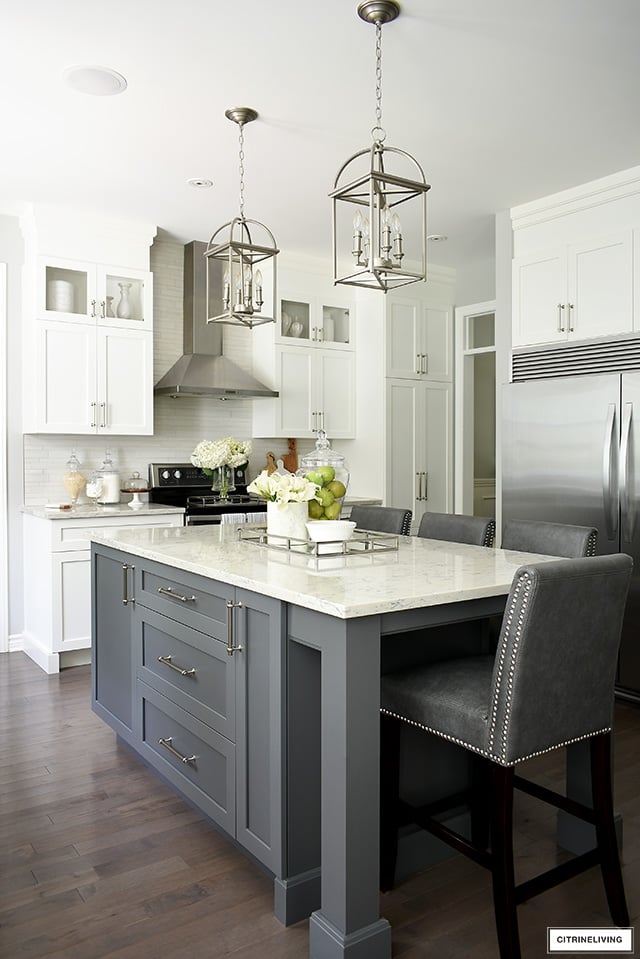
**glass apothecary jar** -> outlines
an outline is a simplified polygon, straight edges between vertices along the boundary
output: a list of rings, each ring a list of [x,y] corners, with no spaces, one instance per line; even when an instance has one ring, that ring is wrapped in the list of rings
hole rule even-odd
[[[344,456],[331,448],[325,430],[319,430],[315,450],[302,457],[297,475],[302,475],[319,485],[318,500],[309,500],[308,511],[310,519],[329,520],[339,519],[342,506],[349,482],[349,473],[346,467]]]

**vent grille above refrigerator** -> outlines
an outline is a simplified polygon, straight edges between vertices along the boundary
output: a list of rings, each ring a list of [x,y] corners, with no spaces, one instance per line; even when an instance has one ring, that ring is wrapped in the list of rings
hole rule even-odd
[[[530,348],[512,351],[512,382],[542,378],[561,377],[583,374],[591,374],[640,370],[640,336],[614,340],[586,341],[549,347]]]

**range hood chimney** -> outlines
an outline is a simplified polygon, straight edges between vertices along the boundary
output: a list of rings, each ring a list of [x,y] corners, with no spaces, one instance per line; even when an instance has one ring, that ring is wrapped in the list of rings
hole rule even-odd
[[[177,397],[198,395],[222,398],[263,397],[278,397],[278,392],[269,388],[222,355],[222,328],[220,324],[207,323],[205,257],[206,242],[193,241],[184,247],[183,345],[184,353],[154,387],[155,394]],[[222,276],[222,264],[220,264],[220,274],[217,278],[221,292]]]

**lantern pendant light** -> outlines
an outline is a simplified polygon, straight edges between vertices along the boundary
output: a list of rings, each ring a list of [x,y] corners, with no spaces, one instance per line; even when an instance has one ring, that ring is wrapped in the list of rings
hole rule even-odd
[[[239,152],[240,192],[239,215],[219,228],[211,237],[204,253],[206,260],[206,286],[207,322],[251,328],[258,325],[275,322],[276,315],[277,277],[276,257],[279,252],[273,234],[264,224],[244,217],[244,125],[256,119],[259,114],[250,107],[237,107],[225,111],[225,116],[239,126]]]
[[[426,194],[430,187],[418,162],[409,153],[383,144],[387,134],[382,127],[382,82],[381,51],[382,25],[397,18],[401,10],[395,0],[363,0],[356,9],[360,18],[376,26],[376,121],[372,131],[372,146],[351,156],[338,171],[332,192],[333,258],[334,283],[387,291],[394,288],[426,279]]]

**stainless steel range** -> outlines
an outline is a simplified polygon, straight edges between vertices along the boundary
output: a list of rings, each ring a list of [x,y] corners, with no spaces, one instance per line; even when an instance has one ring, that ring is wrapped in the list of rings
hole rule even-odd
[[[189,463],[158,463],[149,465],[150,502],[185,508],[185,525],[218,524],[224,522],[260,521],[266,512],[265,500],[247,493],[247,479],[243,467],[235,470],[235,489],[224,501],[211,491],[211,478],[199,468]]]

